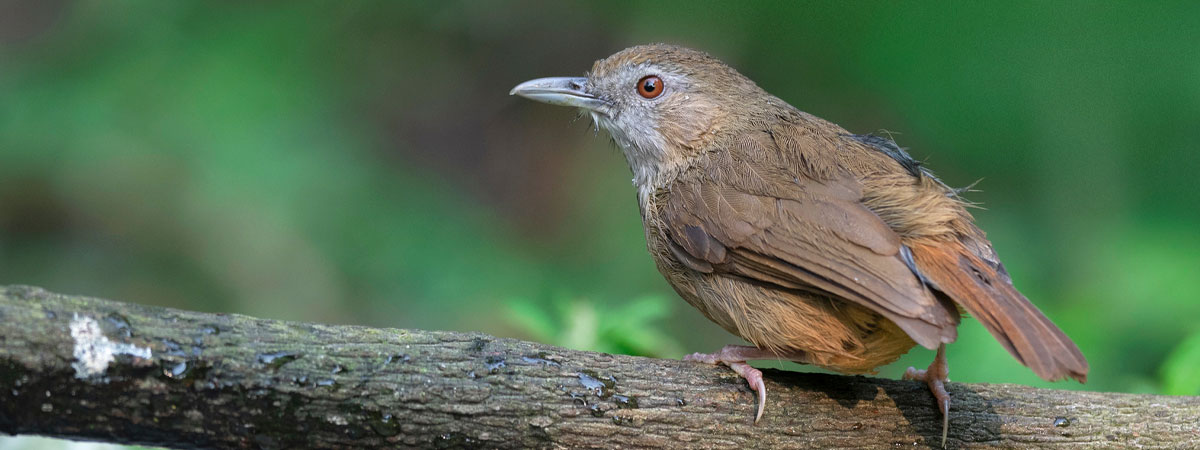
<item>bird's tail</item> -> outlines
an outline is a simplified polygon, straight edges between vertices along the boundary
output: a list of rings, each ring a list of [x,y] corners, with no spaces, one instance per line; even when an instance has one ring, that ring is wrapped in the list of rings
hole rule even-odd
[[[1008,276],[999,264],[988,264],[958,240],[953,241],[910,245],[917,267],[932,286],[945,294],[979,320],[996,339],[1020,362],[1031,369],[1041,378],[1053,381],[1068,377],[1085,383],[1089,368],[1088,363],[1076,345],[1068,337],[1025,297],[1014,288]]]

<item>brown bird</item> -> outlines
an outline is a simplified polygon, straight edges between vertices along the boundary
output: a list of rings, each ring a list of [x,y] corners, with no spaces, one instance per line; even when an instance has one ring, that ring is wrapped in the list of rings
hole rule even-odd
[[[745,363],[757,359],[785,359],[847,373],[869,373],[901,356],[917,344],[938,351],[927,371],[909,368],[904,377],[926,381],[943,416],[943,446],[948,425],[949,397],[944,386],[948,373],[944,346],[956,339],[961,310],[976,317],[1015,358],[1045,380],[1086,379],[1088,364],[1076,345],[1016,289],[984,233],[976,227],[959,190],[948,187],[888,138],[852,134],[839,126],[796,109],[720,61],[702,52],[668,44],[631,47],[597,62],[585,78],[540,78],[517,85],[510,93],[546,103],[580,108],[611,135],[632,169],[649,250],[659,270],[680,296],[711,320],[754,346],[727,346],[713,354],[693,354],[684,359],[726,365],[745,378],[758,395],[756,421],[762,416],[766,394],[761,372]]]

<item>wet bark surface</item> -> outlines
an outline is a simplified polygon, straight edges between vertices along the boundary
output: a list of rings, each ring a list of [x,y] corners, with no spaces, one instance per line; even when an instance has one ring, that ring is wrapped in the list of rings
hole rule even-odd
[[[226,314],[207,314],[50,293],[37,287],[0,287],[0,432],[182,448],[627,448],[858,448],[939,447],[942,422],[924,385],[918,382],[764,370],[769,395],[766,415],[754,425],[755,394],[728,369],[678,361],[584,352],[482,334],[293,323]],[[952,405],[948,448],[1070,447],[1075,448],[1200,448],[1200,398],[1046,390],[1013,385],[949,383]]]

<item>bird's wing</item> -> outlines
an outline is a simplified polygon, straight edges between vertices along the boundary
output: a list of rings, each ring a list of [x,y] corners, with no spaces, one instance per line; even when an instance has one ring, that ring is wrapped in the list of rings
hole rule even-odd
[[[848,173],[830,170],[821,178],[811,177],[795,168],[795,164],[808,164],[810,168],[821,169],[799,155],[784,155],[777,146],[778,136],[768,133],[742,136],[730,141],[728,151],[710,152],[703,163],[677,179],[665,193],[661,218],[675,257],[694,270],[733,276],[786,289],[813,291],[862,305],[892,320],[921,345],[931,349],[956,338],[957,311],[940,302],[911,269],[911,259],[899,236],[861,202],[861,186]]]

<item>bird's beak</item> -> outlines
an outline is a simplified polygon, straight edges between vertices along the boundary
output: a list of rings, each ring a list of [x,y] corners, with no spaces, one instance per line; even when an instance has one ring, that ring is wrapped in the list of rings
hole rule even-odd
[[[554,105],[577,107],[591,111],[601,112],[601,108],[607,105],[605,101],[587,92],[586,85],[587,78],[559,77],[550,77],[531,80],[518,85],[510,91],[510,95],[518,95],[533,100]]]

